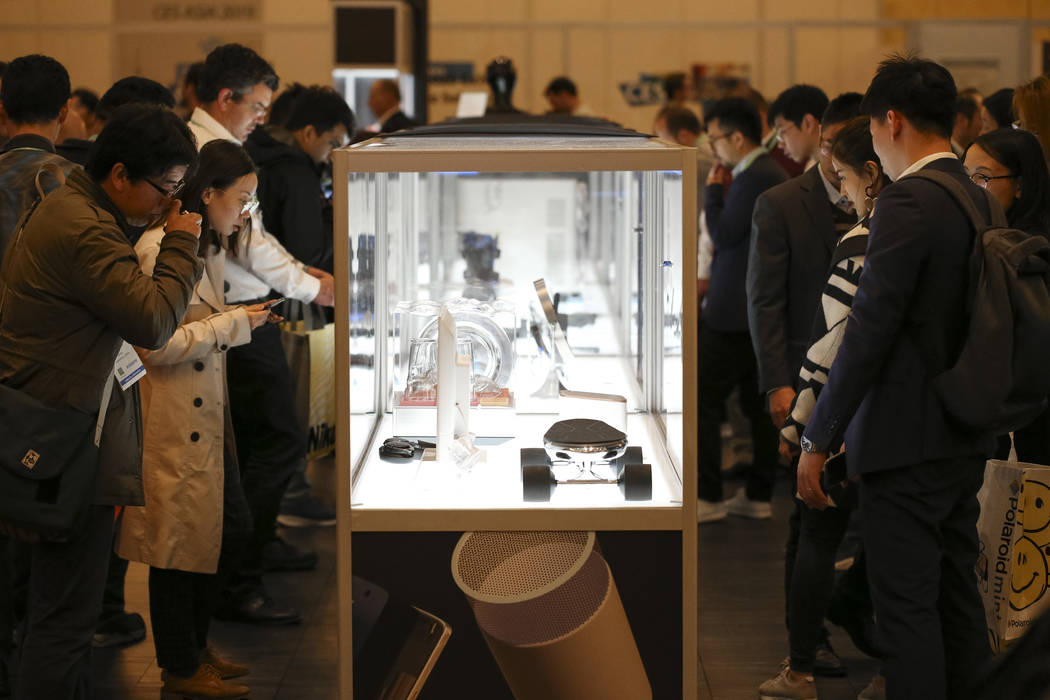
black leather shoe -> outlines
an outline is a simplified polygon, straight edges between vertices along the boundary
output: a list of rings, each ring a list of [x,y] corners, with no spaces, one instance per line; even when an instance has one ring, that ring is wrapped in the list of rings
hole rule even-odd
[[[261,591],[257,591],[242,596],[233,602],[220,618],[248,624],[273,625],[285,625],[298,624],[301,620],[300,614],[295,608],[278,606],[274,600],[266,593]]]
[[[264,571],[305,571],[315,569],[318,559],[315,551],[303,550],[279,537],[276,537],[263,546],[261,554],[262,567]]]
[[[827,640],[819,642],[816,651],[813,672],[814,676],[831,677],[843,677],[848,674],[848,670],[842,663],[840,659]]]
[[[829,607],[826,620],[842,628],[849,636],[855,647],[863,653],[873,658],[881,659],[882,655],[879,650],[876,641],[875,623],[872,615],[845,609],[833,605]]]

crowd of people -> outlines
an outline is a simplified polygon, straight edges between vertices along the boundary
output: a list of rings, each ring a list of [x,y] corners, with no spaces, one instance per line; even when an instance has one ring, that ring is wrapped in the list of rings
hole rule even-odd
[[[780,669],[757,692],[765,700],[812,700],[818,697],[814,675],[841,676],[847,672],[831,646],[826,621],[843,628],[860,651],[881,660],[881,668],[859,699],[973,697],[991,667],[991,653],[976,578],[978,500],[986,458],[1014,453],[1021,461],[1050,464],[1048,412],[1009,434],[963,426],[937,396],[933,379],[955,365],[967,338],[970,262],[978,233],[962,207],[936,178],[954,180],[989,226],[1000,209],[1009,227],[1041,240],[1049,235],[1050,80],[1045,77],[984,97],[974,89],[958,90],[949,71],[932,61],[896,56],[881,63],[866,93],[846,92],[831,99],[815,85],[793,85],[768,104],[750,88],[734,88],[706,107],[704,123],[687,106],[670,104],[658,114],[653,131],[668,140],[697,148],[701,186],[698,361],[699,520],[701,527],[734,516],[768,520],[778,465],[788,466],[794,507],[789,520],[784,583],[788,653]],[[723,492],[722,427],[729,403],[749,420],[753,460],[743,468],[746,485],[727,499]],[[783,168],[784,156],[802,173]]]
[[[239,680],[251,670],[229,661],[208,641],[213,617],[251,624],[295,624],[300,613],[269,595],[263,573],[312,569],[317,556],[278,537],[276,525],[331,525],[335,514],[312,493],[306,477],[306,445],[278,327],[284,303],[334,305],[330,154],[363,135],[411,127],[395,80],[376,81],[367,100],[377,124],[361,131],[344,99],[330,87],[291,85],[281,92],[273,66],[248,47],[221,45],[186,73],[178,94],[145,77],[124,77],[101,96],[72,87],[67,69],[50,57],[29,54],[0,67],[0,383],[43,402],[99,416],[94,497],[76,532],[60,540],[0,539],[0,698],[89,698],[91,648],[144,639],[142,616],[125,610],[123,589],[128,560],[147,564],[154,643],[166,693],[232,699],[250,692]],[[792,85],[769,103],[747,84],[733,85],[699,117],[680,94],[658,113],[652,130],[663,139],[696,148],[699,177],[698,520],[702,526],[734,516],[768,520],[779,470],[790,464],[792,503],[784,576],[788,658],[757,693],[770,700],[816,699],[815,675],[844,675],[824,621],[843,627],[860,650],[881,660],[881,670],[860,698],[970,698],[991,657],[973,571],[977,553],[977,497],[987,456],[1015,452],[1023,461],[1050,463],[1047,413],[1007,436],[961,428],[933,395],[931,379],[953,364],[966,338],[968,266],[976,235],[967,215],[936,177],[953,179],[985,218],[1002,210],[1011,228],[1050,237],[1050,78],[983,96],[974,89],[958,90],[948,70],[925,59],[897,56],[882,62],[865,93],[846,92],[831,99],[816,85]],[[725,497],[721,427],[734,401],[748,421],[753,456],[743,489]],[[572,80],[558,76],[544,90],[554,116],[587,114]],[[513,66],[496,60],[488,76],[504,90],[497,112],[512,113]],[[116,382],[114,362],[143,364],[141,382]],[[846,462],[849,476],[832,494],[820,474]],[[844,541],[853,564],[836,576]],[[18,641],[13,688],[7,669]]]
[[[270,597],[264,574],[315,568],[317,553],[298,548],[278,535],[277,526],[333,525],[335,511],[313,493],[306,478],[307,437],[296,411],[293,380],[280,341],[278,300],[331,307],[334,303],[330,155],[355,133],[355,118],[345,100],[330,87],[291,85],[274,100],[279,78],[268,62],[244,45],[219,46],[186,74],[179,102],[169,88],[140,76],[123,77],[100,97],[85,89],[72,90],[68,70],[55,59],[34,53],[0,65],[0,239],[4,251],[0,278],[0,383],[42,402],[99,416],[96,436],[97,468],[92,504],[64,537],[23,537],[24,529],[5,526],[0,546],[0,696],[24,699],[91,697],[90,649],[140,641],[147,633],[141,614],[124,610],[124,580],[129,560],[149,565],[149,605],[158,664],[163,670],[163,692],[182,697],[242,698],[250,689],[236,681],[250,670],[226,660],[208,640],[213,617],[249,624],[296,624],[299,611]],[[396,84],[373,89],[374,106],[387,122],[397,123]],[[117,384],[116,368],[143,365],[140,381]]]

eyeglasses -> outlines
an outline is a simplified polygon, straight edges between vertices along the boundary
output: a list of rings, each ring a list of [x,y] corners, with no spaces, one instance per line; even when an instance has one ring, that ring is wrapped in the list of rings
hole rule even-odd
[[[180,180],[169,190],[164,188],[147,178],[143,179],[159,193],[166,198],[174,198],[185,188],[185,180]]]
[[[709,143],[713,146],[713,144],[720,140],[729,138],[730,134],[712,134],[708,131],[708,139]]]
[[[248,200],[241,200],[242,208],[240,212],[241,215],[251,215],[255,212],[259,205],[259,201],[256,195],[252,195]]]
[[[987,189],[989,182],[993,180],[1006,179],[1012,179],[1018,176],[1011,174],[996,176],[991,176],[980,172],[976,172],[970,175],[970,178],[973,183],[982,188]]]
[[[776,138],[779,142],[783,142],[785,133],[793,127],[797,128],[794,123],[789,122],[778,127],[775,127],[774,132]]]

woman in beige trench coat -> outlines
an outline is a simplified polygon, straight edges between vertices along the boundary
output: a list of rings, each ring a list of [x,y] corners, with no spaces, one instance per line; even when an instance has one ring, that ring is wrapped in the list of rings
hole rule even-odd
[[[142,382],[144,426],[143,471],[145,506],[124,509],[117,550],[121,557],[150,564],[150,605],[157,659],[164,672],[164,697],[233,698],[249,693],[249,689],[226,681],[248,673],[248,668],[223,660],[207,642],[209,622],[222,589],[250,532],[251,519],[238,474],[226,396],[225,353],[229,348],[250,342],[252,328],[280,319],[264,305],[226,307],[224,300],[224,270],[226,249],[240,239],[255,205],[257,179],[252,161],[238,144],[217,140],[201,149],[198,169],[185,187],[184,207],[203,215],[200,251],[206,268],[178,330],[166,346],[154,351],[138,350],[148,372]],[[164,232],[157,229],[146,232],[135,247],[142,269],[151,274]]]

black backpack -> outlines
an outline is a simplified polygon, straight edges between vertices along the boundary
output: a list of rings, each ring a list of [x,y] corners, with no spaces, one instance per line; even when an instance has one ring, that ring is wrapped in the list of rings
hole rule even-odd
[[[926,169],[909,175],[934,182],[948,192],[968,216],[976,232],[968,280],[968,308],[969,324],[962,349],[955,364],[932,380],[934,390],[948,414],[964,425],[975,430],[1003,434],[1027,425],[1045,409],[1050,391],[1050,242],[1045,237],[1010,228],[1000,205],[988,194],[992,217],[991,223],[986,223],[966,189],[957,179],[947,173]]]

